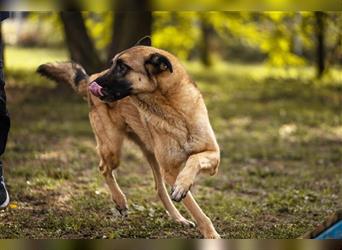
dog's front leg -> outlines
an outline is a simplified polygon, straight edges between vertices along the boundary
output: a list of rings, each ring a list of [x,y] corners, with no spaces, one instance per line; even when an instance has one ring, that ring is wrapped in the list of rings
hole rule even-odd
[[[192,155],[188,159],[184,167],[177,177],[175,182],[172,188],[171,195],[172,200],[179,202],[185,197],[187,193],[190,189],[198,173],[202,172],[206,172],[210,174],[210,175],[214,175],[217,171],[220,159],[220,155],[218,150],[216,151],[207,151]]]

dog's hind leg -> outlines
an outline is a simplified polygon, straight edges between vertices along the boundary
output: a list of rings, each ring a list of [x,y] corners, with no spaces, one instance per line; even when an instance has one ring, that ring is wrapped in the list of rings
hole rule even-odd
[[[206,240],[207,239],[218,239],[221,237],[220,236],[216,231],[209,217],[204,213],[195,200],[192,195],[190,191],[189,190],[186,196],[183,200],[183,203],[186,208],[198,226],[200,231]],[[178,172],[175,171],[174,173],[165,173],[165,178],[169,185],[174,185]]]
[[[119,125],[120,123],[117,119],[114,124],[105,107],[98,106],[95,108],[93,108],[89,114],[90,121],[95,134],[96,139],[97,143],[97,150],[100,157],[100,161],[99,168],[101,172],[112,195],[112,199],[116,205],[116,209],[120,212],[121,215],[127,215],[127,202],[126,198],[124,194],[120,188],[115,178],[113,171],[119,166],[120,160],[121,149],[125,133]]]
[[[116,205],[116,209],[120,212],[121,215],[126,216],[128,207],[127,206],[127,201],[125,196],[118,184],[114,175],[113,170],[117,168],[119,164],[115,159],[114,155],[110,163],[104,163],[108,161],[107,160],[103,160],[101,159],[99,166],[100,171],[104,177],[106,183],[110,190],[112,197],[112,199]]]

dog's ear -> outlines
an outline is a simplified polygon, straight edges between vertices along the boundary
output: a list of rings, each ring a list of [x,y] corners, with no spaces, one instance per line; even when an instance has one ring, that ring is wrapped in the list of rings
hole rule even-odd
[[[171,73],[173,72],[172,64],[171,63],[167,57],[162,55],[158,53],[155,53],[150,55],[149,60],[148,58],[145,62],[145,67],[148,72],[148,73],[153,74],[153,75],[158,74],[167,70]]]
[[[152,45],[151,38],[150,36],[146,36],[142,38],[134,45],[137,46],[141,45],[144,46],[150,46]]]

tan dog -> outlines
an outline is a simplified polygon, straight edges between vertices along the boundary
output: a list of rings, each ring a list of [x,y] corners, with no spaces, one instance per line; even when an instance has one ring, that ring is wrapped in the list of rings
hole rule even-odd
[[[183,224],[193,226],[192,222],[187,220],[181,215],[172,202],[165,187],[164,180],[172,186],[171,195],[173,201],[182,201],[199,227],[199,229],[205,238],[220,238],[209,218],[205,215],[192,196],[190,189],[197,175],[202,172],[213,175],[217,172],[220,159],[219,147],[209,121],[206,107],[200,92],[176,57],[165,51],[150,46],[150,38],[143,38],[137,45],[116,55],[110,68],[100,73],[88,77],[81,66],[73,63],[45,64],[38,68],[39,73],[57,81],[70,83],[78,93],[88,99],[90,106],[89,118],[97,141],[97,148],[100,158],[100,163],[99,167],[112,194],[112,198],[121,214],[126,214],[127,206],[126,198],[111,172],[119,166],[121,148],[123,141],[126,137],[134,141],[141,149],[152,168],[158,194],[166,210],[173,219]]]

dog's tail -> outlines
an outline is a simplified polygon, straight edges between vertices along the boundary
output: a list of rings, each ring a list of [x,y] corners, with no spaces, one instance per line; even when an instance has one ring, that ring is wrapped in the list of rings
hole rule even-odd
[[[87,89],[89,81],[89,77],[88,75],[82,66],[76,63],[72,62],[63,62],[59,63],[49,63],[40,65],[37,69],[38,73],[50,79],[62,84],[66,83],[71,85],[74,90],[81,96],[86,97],[87,95]]]

